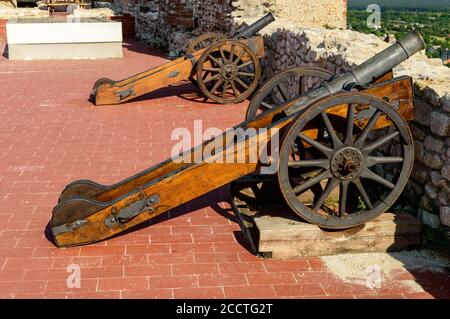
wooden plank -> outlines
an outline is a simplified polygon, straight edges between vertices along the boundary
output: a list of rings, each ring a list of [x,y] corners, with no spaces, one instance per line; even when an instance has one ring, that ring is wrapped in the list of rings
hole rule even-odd
[[[262,253],[271,253],[273,258],[293,258],[303,256],[316,256],[337,254],[347,252],[382,252],[399,250],[420,245],[422,237],[421,232],[422,228],[420,222],[407,213],[396,214],[385,213],[364,225],[347,230],[337,231],[331,231],[323,230],[316,226],[302,221],[279,217],[264,216],[255,218],[255,224],[259,232],[258,250]]]

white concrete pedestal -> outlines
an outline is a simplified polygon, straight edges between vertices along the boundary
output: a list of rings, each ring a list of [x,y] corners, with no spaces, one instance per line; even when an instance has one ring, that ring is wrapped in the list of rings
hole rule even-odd
[[[119,58],[123,58],[122,41],[122,26],[121,22],[107,20],[105,19],[83,18],[51,17],[52,18],[34,19],[15,19],[9,20],[6,26],[7,32],[9,59],[14,60],[48,60],[71,59],[96,59]]]

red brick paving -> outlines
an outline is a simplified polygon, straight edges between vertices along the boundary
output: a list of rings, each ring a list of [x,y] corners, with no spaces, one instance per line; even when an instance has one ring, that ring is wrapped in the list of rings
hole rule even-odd
[[[381,289],[369,289],[364,286],[345,283],[333,275],[319,258],[305,258],[297,260],[261,260],[252,255],[240,243],[239,226],[231,220],[226,187],[212,193],[156,219],[151,226],[94,245],[67,249],[57,249],[45,236],[44,231],[60,192],[69,181],[87,178],[106,184],[116,182],[167,158],[175,142],[170,140],[172,129],[179,127],[192,128],[194,120],[202,119],[204,128],[214,126],[224,129],[243,120],[246,103],[227,106],[203,103],[191,85],[187,84],[162,90],[137,101],[118,106],[94,107],[87,99],[93,83],[100,77],[121,78],[161,64],[167,61],[160,53],[135,43],[127,44],[124,60],[28,62],[14,62],[0,57],[0,247],[0,298],[285,298],[448,298],[449,276],[440,274],[408,273],[393,274]],[[81,266],[81,288],[68,288],[66,268],[70,263]],[[424,288],[424,292],[414,292],[404,284],[408,280],[415,280]]]

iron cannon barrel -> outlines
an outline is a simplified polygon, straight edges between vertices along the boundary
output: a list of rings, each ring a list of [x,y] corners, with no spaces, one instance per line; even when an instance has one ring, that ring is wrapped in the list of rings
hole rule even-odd
[[[352,70],[339,76],[336,78],[309,92],[306,97],[297,102],[289,109],[285,111],[288,115],[302,110],[312,102],[316,100],[341,91],[350,89],[355,86],[366,86],[385,74],[421,50],[425,49],[425,43],[420,33],[416,31],[412,31],[392,45],[375,55]]]
[[[399,40],[394,44],[385,49],[345,74],[332,81],[326,85],[330,92],[331,93],[335,93],[350,85],[356,85],[365,86],[371,83],[378,78],[382,76],[409,58],[416,53],[424,49],[425,45],[423,38],[417,31],[412,31],[403,38]]]
[[[258,32],[275,20],[275,18],[272,13],[268,13],[268,14],[259,19],[245,29],[238,33],[235,37],[235,39],[244,38],[253,36]]]

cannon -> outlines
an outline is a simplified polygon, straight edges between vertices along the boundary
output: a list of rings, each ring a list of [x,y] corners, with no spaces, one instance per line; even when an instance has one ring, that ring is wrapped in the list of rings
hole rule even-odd
[[[190,79],[201,91],[205,96],[215,102],[223,104],[238,103],[249,97],[257,88],[260,77],[260,68],[259,59],[265,56],[263,37],[254,35],[276,19],[269,13],[239,33],[232,39],[228,39],[225,35],[217,33],[207,33],[193,40],[188,47],[186,55],[163,65],[143,72],[119,81],[103,78],[97,80],[93,87],[91,97],[96,105],[118,104],[181,81]]]
[[[391,69],[425,47],[421,35],[414,31],[349,72],[335,77],[325,70],[310,68],[289,70],[265,84],[250,103],[246,121],[190,150],[185,150],[161,163],[113,185],[106,186],[87,180],[76,181],[66,186],[60,195],[58,205],[53,209],[50,227],[57,247],[82,245],[100,241],[116,235],[224,185],[240,181],[253,189],[253,195],[263,190],[285,203],[300,218],[326,229],[345,229],[363,224],[375,218],[393,205],[405,187],[412,169],[414,157],[413,139],[406,120],[413,120],[414,100],[412,78],[405,76],[393,78]],[[293,82],[283,88],[282,83],[293,76],[297,77],[295,97],[289,98],[287,90],[294,88]],[[309,88],[303,83],[315,83]]]

